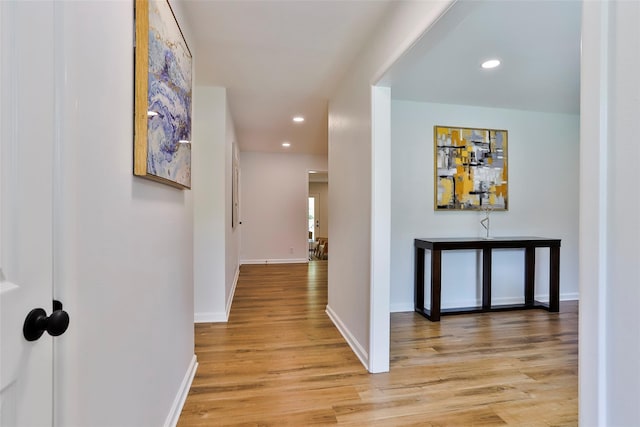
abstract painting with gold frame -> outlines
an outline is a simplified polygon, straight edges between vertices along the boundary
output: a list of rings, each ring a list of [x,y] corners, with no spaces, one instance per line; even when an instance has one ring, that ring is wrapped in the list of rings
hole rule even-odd
[[[134,174],[143,177],[184,189],[191,188],[191,116],[192,94],[192,56],[168,0],[135,0],[135,75],[134,148]]]
[[[507,150],[508,132],[504,130],[438,126],[434,126],[435,198],[435,210],[508,210],[508,183]]]

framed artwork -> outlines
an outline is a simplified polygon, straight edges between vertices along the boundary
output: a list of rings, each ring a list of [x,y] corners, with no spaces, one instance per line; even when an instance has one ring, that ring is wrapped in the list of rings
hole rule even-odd
[[[508,161],[507,152],[508,132],[505,130],[434,126],[435,210],[508,210]]]
[[[192,56],[169,3],[165,0],[135,0],[135,97],[134,120],[134,175],[154,180],[182,189],[189,189],[191,185],[191,118],[192,96]]]

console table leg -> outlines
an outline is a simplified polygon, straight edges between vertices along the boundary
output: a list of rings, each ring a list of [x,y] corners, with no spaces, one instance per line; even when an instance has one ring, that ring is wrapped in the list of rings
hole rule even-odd
[[[489,247],[488,249],[483,249],[482,262],[482,309],[488,312],[491,308],[491,282],[492,260],[492,251]]]
[[[441,305],[441,250],[431,250],[431,300],[430,304],[431,308],[430,317],[431,321],[440,321]]]
[[[534,304],[535,290],[535,247],[525,247],[525,264],[524,268],[525,294],[525,306],[531,306]]]
[[[549,312],[559,312],[559,293],[560,271],[560,247],[550,247],[550,284],[549,307]]]
[[[415,278],[414,285],[415,283],[414,296],[414,306],[416,311],[423,313],[424,309],[424,284],[425,250],[421,248],[415,248]]]

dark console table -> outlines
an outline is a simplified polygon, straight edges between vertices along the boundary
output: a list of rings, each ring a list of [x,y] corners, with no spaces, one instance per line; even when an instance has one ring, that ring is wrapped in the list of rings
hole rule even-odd
[[[415,311],[421,314],[431,321],[439,321],[441,315],[540,308],[553,312],[559,312],[559,293],[560,239],[555,239],[536,237],[497,237],[492,239],[474,238],[431,238],[415,239],[414,243],[415,249]],[[447,309],[441,309],[441,252],[447,250],[482,250],[482,305],[478,307]],[[491,283],[492,249],[524,249],[524,304],[505,305],[493,306],[491,302]],[[539,302],[534,299],[535,267],[535,251],[538,247],[550,249],[550,259],[549,304]],[[429,309],[424,307],[425,288],[424,284],[425,250],[431,251],[431,269],[430,290],[431,300]]]

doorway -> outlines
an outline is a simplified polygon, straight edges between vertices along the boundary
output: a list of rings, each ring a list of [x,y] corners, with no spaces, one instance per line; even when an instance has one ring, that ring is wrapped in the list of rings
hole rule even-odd
[[[310,193],[308,197],[308,238],[313,242],[318,235],[317,229],[319,228],[320,219],[319,214],[319,194],[315,193]]]
[[[307,237],[309,245],[309,261],[327,260],[329,247],[328,242],[328,173],[324,171],[317,171],[313,170],[308,172],[308,195],[307,218]]]
[[[563,95],[561,99],[553,103],[554,108],[572,102],[567,108],[579,107],[580,21],[580,4],[575,2],[528,3],[526,13],[523,4],[514,5],[503,2],[458,2],[450,8],[422,39],[412,46],[374,88],[372,98],[373,160],[386,159],[373,167],[374,202],[387,199],[388,203],[373,207],[372,255],[390,258],[391,277],[386,269],[372,276],[372,292],[383,307],[381,313],[374,313],[378,305],[371,304],[371,337],[382,337],[378,343],[372,338],[370,354],[382,360],[387,352],[388,325],[374,321],[383,317],[384,311],[414,311],[412,238],[425,233],[442,236],[452,232],[461,235],[477,235],[480,221],[470,221],[468,216],[444,216],[435,212],[433,206],[434,163],[431,129],[442,123],[499,123],[515,135],[531,135],[520,124],[534,122],[552,135],[564,134],[557,141],[545,140],[554,152],[561,151],[554,157],[559,163],[545,162],[545,170],[537,184],[550,197],[559,199],[566,208],[562,216],[551,214],[537,203],[518,200],[519,211],[514,210],[499,219],[504,234],[509,232],[509,227],[521,229],[531,227],[530,217],[536,217],[535,228],[545,234],[564,237],[563,251],[577,255],[577,228],[575,220],[579,205],[575,190],[566,190],[553,183],[578,176],[578,161],[573,153],[578,152],[579,126],[578,108],[559,114],[552,111],[540,114],[541,105],[536,108],[502,104],[502,108],[496,108],[497,100],[483,105],[453,93],[470,95],[473,90],[486,87],[489,81],[500,83],[500,89],[488,92],[495,94],[517,92],[504,90],[506,72],[516,72],[515,62],[524,60],[522,55],[513,58],[501,57],[508,66],[490,74],[480,67],[452,66],[446,55],[456,51],[456,59],[460,58],[459,52],[446,46],[471,46],[468,57],[476,59],[472,52],[483,52],[484,44],[494,50],[498,44],[488,42],[489,31],[474,31],[464,43],[456,41],[466,32],[450,30],[464,20],[467,28],[484,26],[486,16],[491,16],[494,21],[521,28],[536,22],[530,18],[536,14],[553,17],[554,28],[559,36],[550,38],[535,38],[522,46],[545,46],[539,51],[552,52],[551,47],[569,46],[560,57],[570,79],[559,85],[575,96]],[[573,288],[565,287],[565,298],[577,297],[577,256],[564,258],[563,275],[574,276],[563,282],[575,284]],[[523,167],[510,169],[514,195],[518,194],[515,183],[529,181],[519,178],[533,172],[531,162],[522,162]],[[445,77],[451,69],[469,71],[469,77],[460,79],[426,78],[426,74],[442,70]],[[519,138],[519,146],[544,151],[536,141]],[[465,296],[452,292],[447,295],[452,307],[463,301]],[[387,102],[391,103],[389,117],[378,120],[378,112],[387,107]],[[501,299],[514,298],[506,282]],[[372,262],[372,273],[384,263],[376,258]],[[516,101],[531,100],[534,96],[517,96]],[[554,72],[544,76],[549,79],[561,77]],[[520,31],[514,34],[524,38],[530,32]],[[393,94],[393,100],[383,92],[388,88]],[[504,27],[497,34],[505,34],[510,27]],[[549,82],[536,87],[554,87]],[[384,240],[390,233],[391,239],[389,246]],[[393,287],[390,293],[389,277],[393,278]],[[521,76],[507,81],[524,81]],[[483,84],[470,84],[475,78]],[[514,270],[513,275],[520,277],[520,271]],[[488,101],[489,96],[475,98]],[[545,95],[544,100],[549,101],[553,97]],[[434,96],[441,89],[443,96]],[[391,184],[386,194],[385,184]],[[506,270],[499,275],[506,278]],[[437,85],[424,83],[438,81]],[[549,119],[546,126],[540,122]],[[385,227],[390,222],[390,232]],[[494,40],[503,40],[503,35]]]

